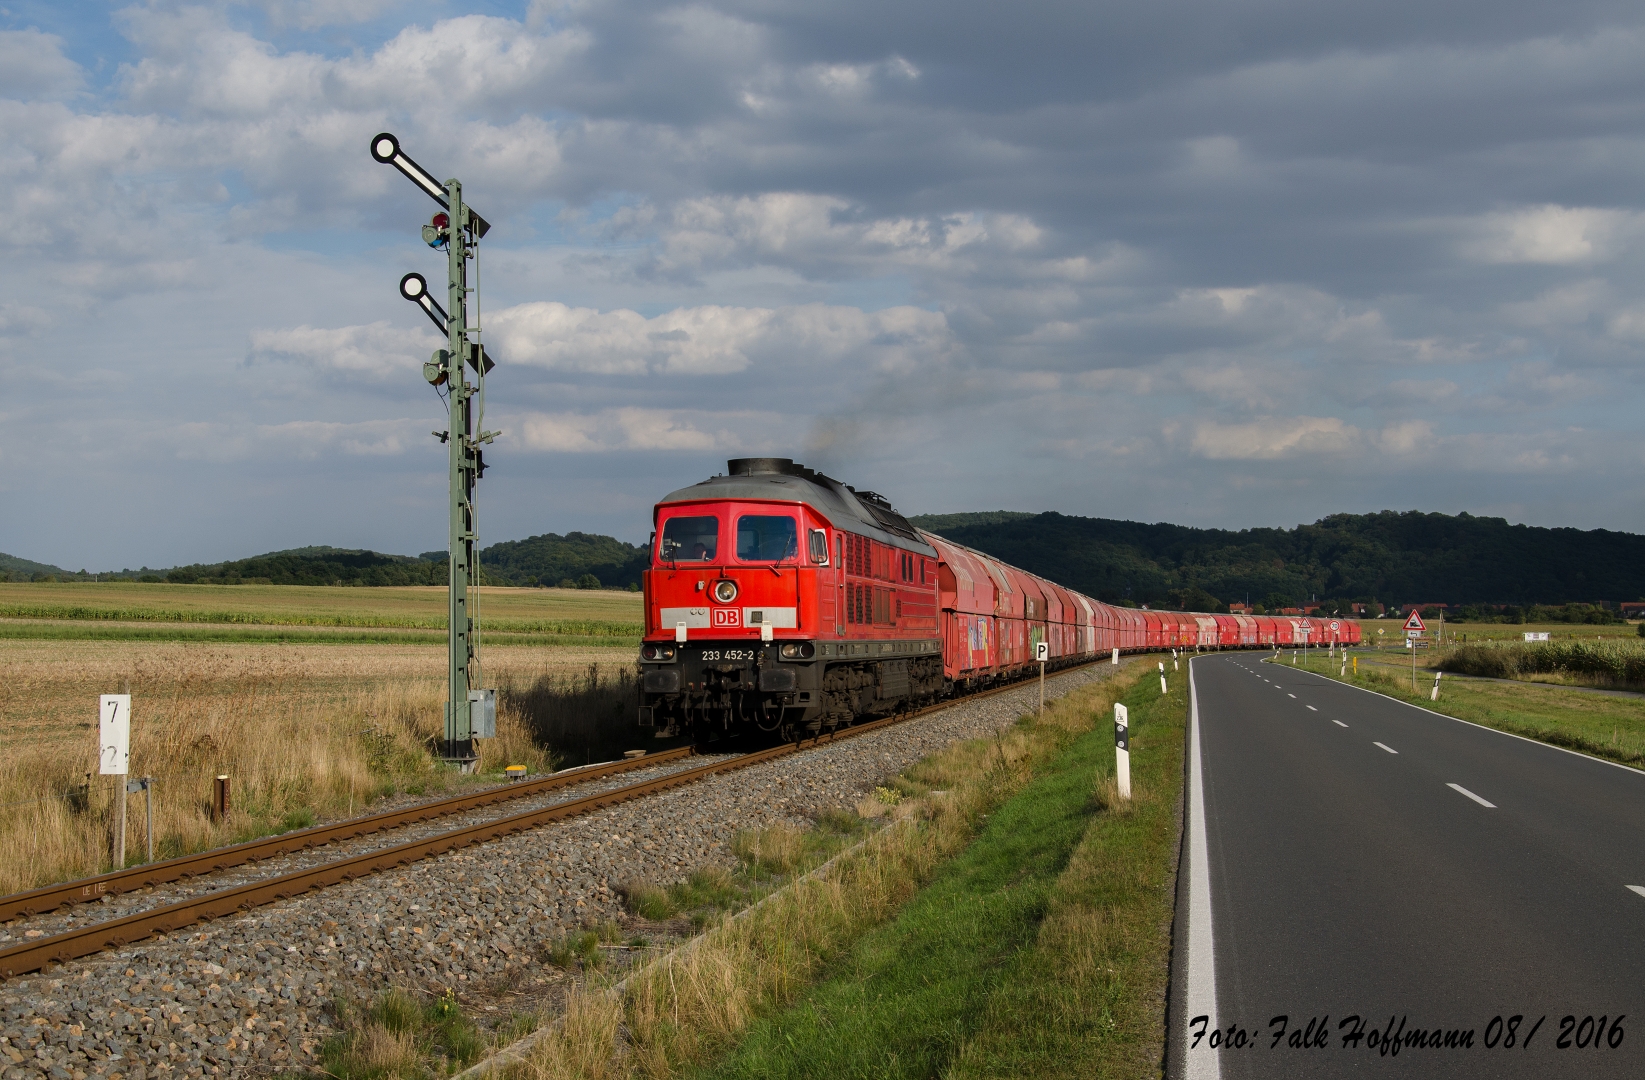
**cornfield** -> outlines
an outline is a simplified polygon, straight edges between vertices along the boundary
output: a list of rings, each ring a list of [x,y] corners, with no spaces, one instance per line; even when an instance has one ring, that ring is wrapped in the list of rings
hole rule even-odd
[[[1528,643],[1465,645],[1445,654],[1436,665],[1443,671],[1484,677],[1513,679],[1536,675],[1563,677],[1607,686],[1645,688],[1645,645],[1622,641],[1593,642],[1572,640]]]

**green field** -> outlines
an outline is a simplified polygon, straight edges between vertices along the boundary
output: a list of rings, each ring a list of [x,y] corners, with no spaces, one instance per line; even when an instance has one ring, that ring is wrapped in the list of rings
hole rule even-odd
[[[372,588],[254,585],[229,586],[118,582],[0,583],[0,637],[91,640],[296,641],[348,644],[438,641],[446,626],[447,591],[440,587],[392,587]],[[624,591],[488,587],[478,592],[476,611],[485,635],[498,643],[580,643],[593,640],[637,641],[642,631],[641,595]]]
[[[1522,641],[1524,632],[1548,632],[1552,640],[1571,639],[1583,640],[1637,638],[1638,629],[1636,624],[1601,625],[1565,623],[1545,623],[1531,624],[1447,622],[1444,626],[1445,640],[1449,642]],[[1369,647],[1403,651],[1404,629],[1402,619],[1359,620],[1363,642]],[[1439,631],[1439,620],[1428,620],[1427,625],[1427,640],[1434,641]]]
[[[1645,696],[1607,694],[1537,682],[1501,682],[1443,675],[1438,702],[1430,699],[1434,676],[1426,655],[1419,655],[1414,689],[1408,652],[1377,655],[1358,651],[1358,674],[1351,664],[1347,682],[1450,716],[1634,766],[1645,764]],[[1320,650],[1313,650],[1297,666],[1340,680],[1341,661],[1331,663]],[[1289,668],[1292,653],[1287,649],[1278,663]]]

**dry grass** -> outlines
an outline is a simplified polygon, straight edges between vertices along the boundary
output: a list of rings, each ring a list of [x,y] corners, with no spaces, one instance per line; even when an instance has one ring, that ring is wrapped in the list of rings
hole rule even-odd
[[[133,696],[131,773],[155,776],[156,856],[165,857],[363,811],[372,800],[395,790],[437,791],[457,781],[425,752],[442,725],[446,653],[440,646],[267,645],[0,641],[6,679],[0,680],[0,827],[0,893],[109,870],[109,822],[118,778],[92,775],[96,767],[96,706],[98,694],[128,690]],[[599,663],[615,669],[633,661],[630,650],[497,648],[486,653],[485,683],[568,673]],[[551,766],[517,709],[499,707],[497,739],[481,743],[484,768],[519,762],[543,771]],[[230,775],[236,812],[226,827],[209,820],[212,777]],[[144,826],[141,796],[134,796],[128,813],[127,862],[141,858]]]
[[[1114,699],[1145,669],[1137,668],[1051,704],[1042,720],[1025,721],[995,737],[958,744],[913,767],[898,784],[908,797],[887,808],[894,821],[833,861],[825,870],[800,879],[740,917],[728,918],[689,945],[631,975],[621,999],[589,1000],[588,1008],[603,1018],[590,1029],[602,1033],[620,1017],[628,1038],[615,1062],[601,1056],[606,1043],[575,1041],[567,1027],[539,1043],[519,1075],[541,1078],[643,1077],[654,1080],[675,1076],[727,1048],[760,1013],[791,1000],[815,979],[828,961],[869,928],[887,919],[974,837],[985,814],[1021,789],[1060,748],[1107,716]],[[743,839],[745,847],[758,843],[760,859],[788,851],[789,841],[768,835]]]

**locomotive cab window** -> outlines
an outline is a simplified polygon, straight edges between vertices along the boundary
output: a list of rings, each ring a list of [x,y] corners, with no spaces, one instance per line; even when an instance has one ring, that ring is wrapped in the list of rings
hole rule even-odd
[[[664,526],[662,540],[658,552],[659,562],[698,562],[711,561],[717,557],[718,519],[713,516],[681,516],[669,519]]]
[[[825,566],[829,564],[829,558],[827,536],[825,531],[820,529],[812,529],[809,535],[811,561],[816,564]]]
[[[754,562],[778,562],[796,557],[798,550],[796,521],[790,516],[761,515],[744,515],[738,519],[736,552],[738,560]]]

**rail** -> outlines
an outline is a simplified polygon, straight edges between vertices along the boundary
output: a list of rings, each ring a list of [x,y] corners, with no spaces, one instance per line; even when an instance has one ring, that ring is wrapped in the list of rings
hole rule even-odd
[[[72,904],[86,902],[222,870],[472,810],[690,756],[694,750],[684,747],[626,760],[568,769],[540,778],[325,825],[318,826],[0,897],[0,922],[37,915]]]

